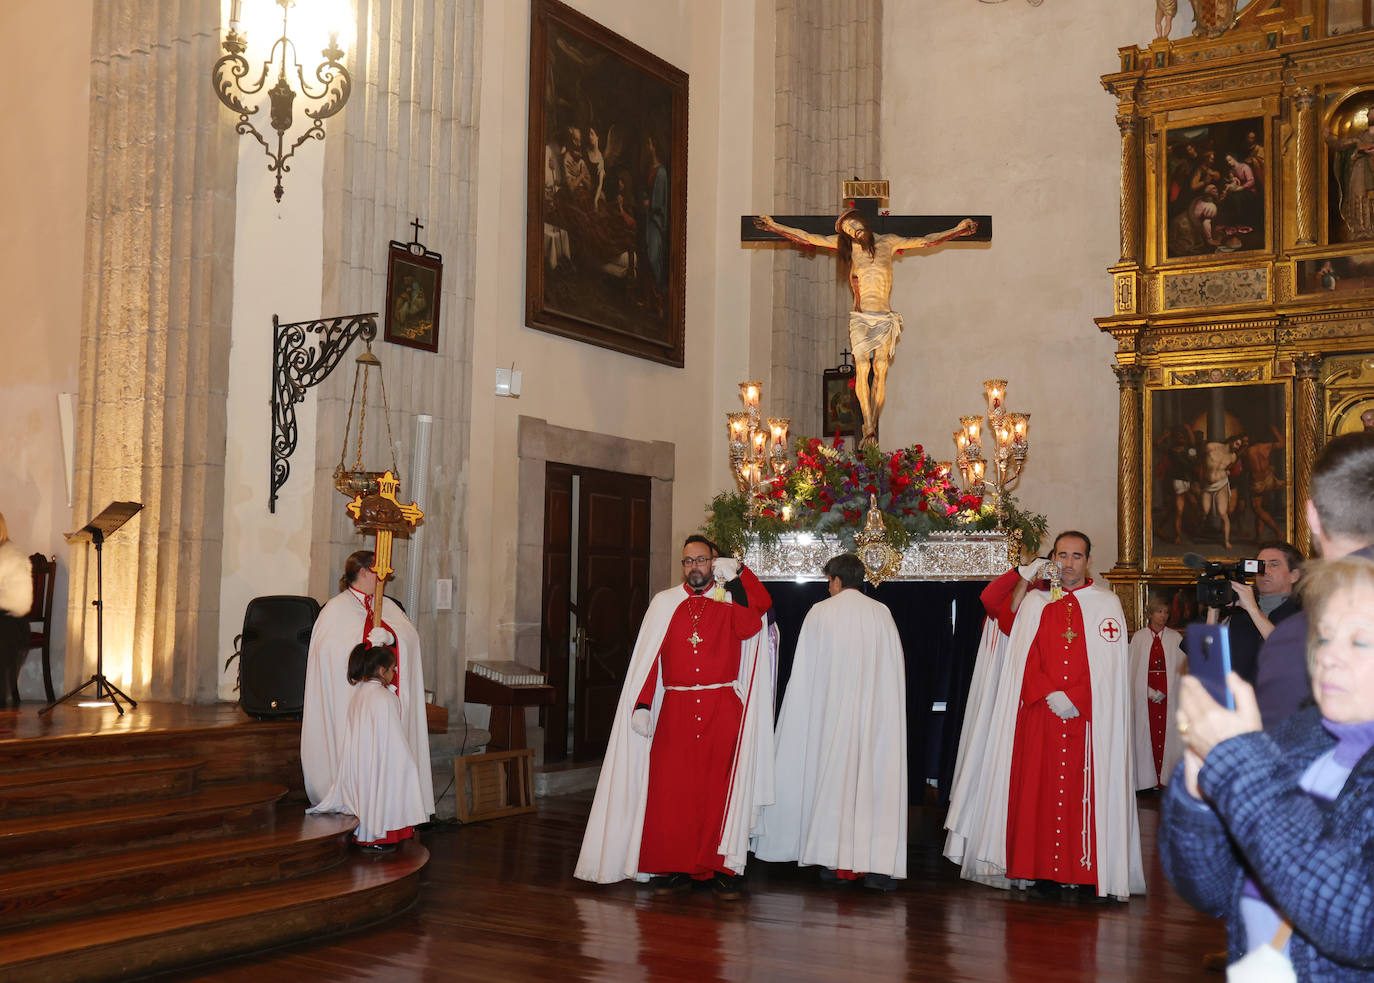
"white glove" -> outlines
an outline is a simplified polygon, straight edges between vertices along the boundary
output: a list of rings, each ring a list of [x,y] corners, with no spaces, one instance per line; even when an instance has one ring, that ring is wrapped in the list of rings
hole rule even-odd
[[[368,633],[367,640],[369,644],[374,647],[379,647],[388,646],[394,643],[394,637],[388,630],[381,626],[377,626]]]
[[[1153,688],[1147,688],[1148,699],[1152,702],[1157,703],[1163,702],[1166,698],[1166,694]]]
[[[739,576],[740,566],[740,561],[732,557],[718,557],[713,562],[712,566],[714,578],[717,582],[727,582],[735,579]]]
[[[1063,691],[1054,691],[1046,696],[1045,700],[1050,710],[1063,720],[1067,720],[1079,716],[1079,711]]]
[[[645,708],[638,708],[631,715],[631,728],[637,734],[645,738],[650,738],[653,730],[651,711]]]
[[[1042,577],[1044,567],[1047,561],[1046,558],[1037,557],[1024,564],[1017,567],[1017,571],[1020,577],[1028,583],[1033,583]]]

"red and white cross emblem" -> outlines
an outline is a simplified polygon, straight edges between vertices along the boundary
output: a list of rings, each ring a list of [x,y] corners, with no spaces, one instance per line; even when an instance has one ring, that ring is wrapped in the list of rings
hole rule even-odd
[[[1099,624],[1099,635],[1109,642],[1115,642],[1122,632],[1120,626],[1115,618],[1108,617]]]

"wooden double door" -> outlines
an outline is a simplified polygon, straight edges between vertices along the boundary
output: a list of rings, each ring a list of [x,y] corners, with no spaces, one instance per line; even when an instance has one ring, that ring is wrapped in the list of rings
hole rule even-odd
[[[555,702],[543,710],[545,761],[594,760],[603,756],[637,633],[649,600],[651,478],[551,462],[547,464],[544,524],[542,632],[542,667],[555,691]]]

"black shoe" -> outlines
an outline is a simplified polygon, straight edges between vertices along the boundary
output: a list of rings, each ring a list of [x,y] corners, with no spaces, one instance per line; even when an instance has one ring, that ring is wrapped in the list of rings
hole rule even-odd
[[[688,891],[692,885],[691,877],[684,873],[672,873],[653,877],[650,882],[654,897],[665,896]]]
[[[890,892],[895,891],[897,884],[894,878],[888,875],[877,873],[869,873],[865,875],[863,882],[866,888],[883,892]]]
[[[718,899],[725,900],[735,900],[740,898],[742,894],[742,876],[716,872],[712,880],[713,892]]]
[[[360,851],[366,855],[373,855],[378,856],[396,852],[398,848],[398,844],[394,843],[373,843],[369,844],[359,844]]]
[[[1046,879],[1038,879],[1029,889],[1029,893],[1032,897],[1045,900],[1060,900],[1063,896],[1063,887],[1060,883]]]

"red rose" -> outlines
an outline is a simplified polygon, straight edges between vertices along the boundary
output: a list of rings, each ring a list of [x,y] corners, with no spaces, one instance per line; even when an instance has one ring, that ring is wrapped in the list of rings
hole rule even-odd
[[[903,508],[903,515],[911,515],[913,510],[909,508]]]
[[[874,484],[870,483],[864,486],[865,492],[872,494],[878,494],[878,489]]]
[[[830,502],[825,502],[821,507],[820,512],[829,512],[831,508]]]
[[[928,501],[923,498],[918,502],[918,508],[922,511],[928,511],[929,507]]]
[[[913,446],[913,452],[915,455],[919,455],[923,454],[923,446],[919,444]]]
[[[859,516],[859,512],[854,510],[845,509],[843,514],[846,519],[850,521],[856,520]]]
[[[766,508],[761,510],[761,514],[765,517],[776,517],[776,513],[771,509]]]
[[[958,510],[958,506],[950,505],[946,507],[946,516],[951,517],[957,514]]]

